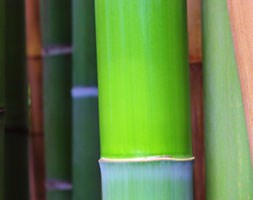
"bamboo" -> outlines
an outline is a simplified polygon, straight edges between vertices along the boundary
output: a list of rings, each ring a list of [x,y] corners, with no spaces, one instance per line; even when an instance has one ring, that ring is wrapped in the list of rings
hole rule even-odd
[[[192,156],[189,96],[189,84],[186,17],[186,1],[182,0],[176,1],[158,0],[138,0],[130,3],[126,0],[96,0],[96,23],[98,66],[99,100],[101,151],[101,157],[105,159],[100,164],[102,175],[103,200],[130,199],[136,200],[149,199],[179,199],[176,197],[184,197],[181,199],[192,199],[192,160]],[[160,163],[164,161],[164,166],[162,173],[157,177],[157,173],[161,168]],[[179,176],[175,177],[171,169],[178,168]],[[142,178],[137,181],[140,170],[146,171]],[[137,169],[133,162],[137,162],[141,165]],[[110,175],[115,170],[115,176]],[[156,181],[160,187],[156,188]],[[121,192],[120,199],[118,191]],[[139,187],[130,187],[134,185]]]
[[[127,200],[131,199],[136,200],[136,199],[140,200],[147,199],[145,200],[164,199],[186,199],[184,200],[192,199],[191,196],[193,196],[192,192],[192,164],[188,162],[159,161],[147,162],[128,162],[124,163],[106,162],[101,161],[101,170],[103,179],[102,183],[103,187],[103,199],[106,200],[117,200],[115,199]]]
[[[4,105],[4,93],[5,95],[4,88],[4,51],[5,53],[4,44],[4,39],[5,37],[4,32],[5,18],[5,5],[3,0],[0,0],[0,200],[4,200],[4,113],[5,109]]]
[[[204,70],[205,114],[206,172],[206,196],[207,200],[239,199],[253,199],[253,172],[251,166],[250,155],[246,127],[244,116],[240,85],[235,59],[234,50],[229,20],[227,3],[226,0],[203,0],[203,42]]]
[[[73,108],[72,114],[73,118],[73,163],[72,176],[73,188],[72,199],[75,200],[85,199],[89,200],[97,200],[101,199],[101,190],[100,192],[101,185],[98,161],[99,157],[99,137],[98,114],[97,85],[96,54],[95,31],[95,25],[94,2],[93,0],[74,0],[72,5],[73,7],[73,86],[72,90]]]
[[[193,149],[193,153],[195,157],[194,166],[194,200],[205,200],[205,159],[204,136],[204,127],[203,96],[203,91],[202,68],[202,63],[195,63],[190,65],[191,88],[191,113],[192,125]]]
[[[41,6],[42,34],[44,63],[43,70],[43,90],[44,98],[43,102],[44,110],[44,120],[46,163],[46,170],[47,200],[66,200],[71,198],[70,186],[71,176],[71,98],[70,94],[71,86],[71,33],[71,1],[67,0],[41,0]]]
[[[203,112],[203,93],[202,70],[202,47],[201,24],[201,0],[187,0],[188,28],[189,59],[190,60],[191,90],[191,111],[192,127],[193,149],[193,153],[195,157],[194,166],[194,200],[205,200],[205,166],[204,135]]]
[[[28,172],[28,157],[27,150],[28,146],[27,142],[28,134],[28,124],[27,113],[28,109],[27,90],[26,72],[25,61],[25,48],[24,1],[17,1],[7,0],[5,6],[6,10],[5,41],[5,96],[6,108],[5,139],[5,180],[4,184],[5,188],[5,199],[14,199],[25,200],[29,199]]]
[[[4,200],[4,113],[5,111],[3,107],[0,107],[0,142],[1,140],[0,149],[0,178],[1,176],[0,183],[0,200]]]
[[[235,0],[234,1],[228,0],[228,4],[230,12],[230,17],[232,28],[232,30],[236,55],[240,80],[241,82],[241,86],[244,104],[244,109],[246,118],[247,126],[251,156],[252,166],[253,168],[253,126],[252,122],[253,118],[253,91],[252,93],[253,83],[252,79],[251,74],[253,59],[253,20],[249,20],[253,18],[252,10],[253,8],[253,1],[247,0],[242,3],[241,1]]]
[[[44,157],[44,147],[43,132],[43,128],[42,93],[42,51],[41,36],[39,10],[39,0],[26,0],[26,30],[27,52],[28,79],[30,84],[31,94],[31,124],[29,144],[29,161],[30,189],[30,198],[33,200],[45,200],[45,180]]]
[[[200,63],[202,60],[202,51],[201,44],[202,46],[201,39],[202,41],[201,30],[201,0],[187,0],[188,26],[189,49],[189,55],[190,63]]]

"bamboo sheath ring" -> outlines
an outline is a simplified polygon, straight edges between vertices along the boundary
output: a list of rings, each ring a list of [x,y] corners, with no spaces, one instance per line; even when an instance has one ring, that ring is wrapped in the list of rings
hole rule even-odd
[[[151,156],[149,157],[130,158],[119,158],[121,159],[113,158],[101,158],[99,161],[99,163],[109,163],[107,162],[116,163],[125,163],[146,162],[150,162],[167,161],[184,162],[194,161],[195,157],[185,158],[174,158],[167,156]]]

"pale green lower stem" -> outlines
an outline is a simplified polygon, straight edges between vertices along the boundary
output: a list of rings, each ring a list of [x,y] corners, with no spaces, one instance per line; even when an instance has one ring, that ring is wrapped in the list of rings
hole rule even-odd
[[[103,200],[193,200],[193,179],[192,175],[193,165],[193,159],[180,160],[170,159],[165,160],[152,159],[149,161],[141,159],[138,161],[127,161],[125,162],[121,159],[118,163],[114,158],[113,162],[108,159],[104,159],[100,161],[100,165],[102,177],[102,188]]]

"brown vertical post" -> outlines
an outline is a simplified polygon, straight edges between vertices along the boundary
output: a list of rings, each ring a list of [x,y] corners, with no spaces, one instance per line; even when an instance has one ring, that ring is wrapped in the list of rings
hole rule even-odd
[[[192,123],[193,145],[193,152],[195,157],[194,172],[194,200],[205,200],[205,176],[204,137],[203,109],[203,91],[202,68],[202,56],[201,19],[201,0],[188,0],[188,17],[189,53],[190,65],[191,87],[191,115]]]
[[[29,159],[30,191],[30,195],[32,200],[45,200],[45,185],[44,152],[43,127],[43,109],[42,96],[43,98],[42,89],[42,51],[40,23],[39,4],[39,0],[26,0],[26,29],[27,51],[28,80],[29,80],[31,103],[31,124],[29,146]]]
[[[246,118],[250,149],[252,165],[253,167],[253,106],[253,81],[252,76],[253,54],[253,12],[252,14],[253,6],[253,1],[251,0],[239,1],[241,0],[228,0],[228,4],[229,8],[231,25],[232,25],[232,31],[234,43],[236,57],[238,70],[241,84],[241,87],[244,105],[244,109]]]

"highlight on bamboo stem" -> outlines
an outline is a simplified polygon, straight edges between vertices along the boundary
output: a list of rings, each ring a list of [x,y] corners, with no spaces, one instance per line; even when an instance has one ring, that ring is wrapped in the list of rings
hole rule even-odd
[[[24,11],[24,1],[14,1],[7,0],[5,3],[5,32],[4,30],[5,38],[5,74],[4,72],[5,80],[5,101],[6,107],[5,130],[5,137],[4,141],[5,143],[4,152],[5,156],[4,161],[4,199],[14,199],[25,200],[29,199],[28,168],[28,116],[28,103],[27,98],[28,94],[26,74],[25,55],[25,31],[24,20],[25,16]]]
[[[70,182],[71,180],[71,97],[70,93],[71,89],[71,0],[65,0],[60,1],[55,0],[40,0],[42,34],[43,58],[43,94],[44,120],[46,169],[46,187],[47,191],[46,196],[47,200],[67,200],[71,199],[71,191],[72,187]]]
[[[146,199],[193,199],[192,184],[192,170],[193,164],[191,138],[189,88],[189,77],[186,14],[186,4],[185,0],[173,1],[163,0],[159,1],[153,0],[149,1],[139,0],[130,3],[126,0],[96,0],[96,23],[98,70],[101,155],[100,165],[102,176],[102,194],[104,200],[129,199],[137,200]],[[149,162],[146,162],[139,158],[144,158]],[[163,160],[163,157],[173,158]],[[151,160],[154,156],[158,160]]]
[[[40,21],[39,0],[26,0],[26,42],[27,62],[28,80],[30,88],[31,108],[30,107],[31,117],[30,122],[29,149],[29,169],[30,191],[30,199],[35,200],[45,200],[45,179],[44,156],[44,149],[43,126],[43,110],[42,75],[42,47]]]
[[[242,98],[239,79],[235,57],[229,18],[228,8],[226,0],[203,0],[202,4],[203,22],[203,46],[204,68],[205,116],[206,172],[206,199],[253,199],[253,173],[251,165],[249,146],[244,115]]]
[[[253,117],[253,90],[252,92],[253,85],[253,81],[251,73],[252,72],[253,54],[253,20],[249,20],[253,18],[252,10],[253,8],[253,1],[247,0],[242,3],[241,1],[235,0],[234,1],[228,0],[230,19],[235,50],[235,55],[237,59],[237,64],[240,80],[244,105],[244,109],[247,126],[251,157],[252,167],[253,169],[253,123],[252,125]]]
[[[98,162],[99,156],[99,137],[98,114],[97,82],[97,73],[95,31],[95,25],[94,0],[74,0],[72,4],[73,14],[73,58],[72,103],[73,101],[72,110],[72,117],[73,125],[72,129],[73,137],[72,135],[73,142],[72,151],[72,185],[73,183],[72,200],[78,200],[82,199],[91,200],[97,200],[101,199],[101,190],[100,192],[101,185],[100,174]]]

